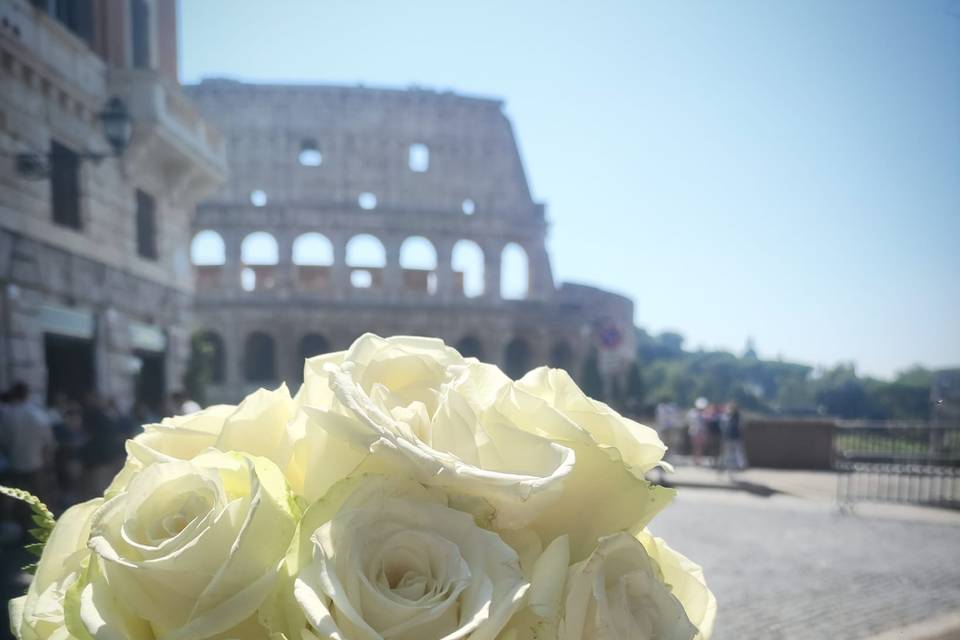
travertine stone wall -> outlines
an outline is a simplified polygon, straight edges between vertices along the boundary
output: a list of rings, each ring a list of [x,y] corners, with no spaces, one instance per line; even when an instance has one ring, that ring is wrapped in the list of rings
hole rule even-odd
[[[577,375],[592,348],[607,354],[604,365],[609,376],[621,375],[633,357],[633,305],[630,300],[595,288],[571,285],[556,287],[544,241],[548,229],[543,205],[532,200],[513,130],[500,101],[417,89],[389,90],[358,87],[257,85],[210,79],[187,89],[189,96],[226,137],[229,178],[222,188],[198,207],[193,231],[215,231],[223,241],[224,264],[197,266],[196,328],[216,335],[223,346],[224,377],[212,389],[211,400],[236,400],[243,391],[280,379],[296,380],[301,373],[304,341],[320,335],[331,349],[342,349],[362,333],[434,335],[452,344],[479,348],[481,357],[516,370],[549,363],[565,366]],[[345,257],[350,239],[362,234],[374,235],[384,247],[385,266],[370,269],[373,287],[355,287]],[[500,298],[502,254],[510,243],[520,246],[528,259],[527,295],[520,300]],[[473,241],[482,249],[483,295],[468,298],[460,282],[466,274],[452,265],[454,246],[460,239]],[[247,379],[244,372],[248,338],[257,331],[270,336],[274,349],[274,380]],[[317,267],[294,264],[290,254],[297,236],[320,232],[332,245],[333,264]],[[400,248],[407,237],[425,237],[436,251],[437,267],[429,273],[400,266]],[[277,264],[243,264],[242,241],[254,232],[268,232],[277,243]],[[430,157],[425,171],[414,170],[409,162],[412,145],[425,145]],[[320,164],[303,165],[298,157],[304,148],[320,152]],[[366,209],[359,200],[364,192],[376,195],[376,207]],[[613,326],[620,339],[613,345],[602,343]],[[240,285],[245,269],[256,283],[245,288]],[[251,200],[255,190],[266,194],[266,202]]]

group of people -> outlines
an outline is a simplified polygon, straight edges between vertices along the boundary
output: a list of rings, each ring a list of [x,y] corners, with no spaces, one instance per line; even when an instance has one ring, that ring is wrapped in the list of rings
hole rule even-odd
[[[707,457],[711,458],[715,467],[721,470],[741,470],[746,468],[747,463],[742,434],[740,410],[734,401],[723,405],[710,402],[702,396],[695,401],[694,406],[684,411],[672,402],[664,402],[656,405],[656,425],[661,437],[671,450],[689,452],[695,465],[701,465]]]
[[[24,489],[38,496],[56,510],[100,494],[123,464],[125,457],[124,441],[141,430],[143,424],[158,422],[158,417],[143,404],[136,404],[130,413],[121,411],[114,400],[92,391],[79,401],[58,393],[49,407],[44,407],[33,400],[30,387],[21,381],[0,395],[0,484]],[[23,515],[11,500],[0,498],[0,538],[14,537],[20,533]],[[200,407],[182,392],[172,394],[164,411],[174,415],[199,411]]]

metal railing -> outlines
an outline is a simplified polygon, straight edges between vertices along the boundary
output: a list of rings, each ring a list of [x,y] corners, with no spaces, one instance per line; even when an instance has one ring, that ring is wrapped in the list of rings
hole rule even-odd
[[[931,424],[922,422],[892,421],[838,421],[834,443],[834,467],[837,471],[837,498],[841,506],[848,506],[857,501],[878,501],[923,504],[955,508],[960,508],[960,424]]]

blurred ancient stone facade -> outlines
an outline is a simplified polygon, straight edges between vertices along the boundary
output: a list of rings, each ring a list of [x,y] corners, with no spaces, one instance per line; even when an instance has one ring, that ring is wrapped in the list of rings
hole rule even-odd
[[[555,285],[545,241],[548,228],[543,205],[532,200],[513,130],[500,101],[418,89],[388,90],[359,87],[255,85],[211,79],[187,88],[188,95],[225,136],[229,169],[225,185],[199,206],[194,221],[195,321],[214,353],[213,382],[207,400],[233,400],[254,387],[301,378],[303,357],[346,347],[363,332],[439,336],[465,353],[498,363],[514,377],[541,363],[567,368],[578,376],[589,358],[608,380],[623,375],[634,356],[633,303],[627,298],[591,287],[569,284]]]
[[[196,203],[224,178],[224,142],[187,100],[177,82],[176,0],[0,0],[0,351],[0,387],[23,379],[42,395],[63,392],[77,397],[92,389],[115,399],[122,409],[138,398],[157,407],[164,392],[181,386],[189,349],[193,279],[189,260],[190,222]],[[119,158],[83,159],[84,154],[110,150],[98,115],[111,98],[119,98],[129,111],[133,129],[128,148]],[[24,171],[17,154],[35,154],[29,171]]]

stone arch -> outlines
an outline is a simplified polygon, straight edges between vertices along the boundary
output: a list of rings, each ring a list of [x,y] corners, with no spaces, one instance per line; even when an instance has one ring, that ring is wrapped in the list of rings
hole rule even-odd
[[[334,262],[333,246],[329,238],[319,232],[308,232],[300,235],[295,238],[292,245],[292,263],[299,266],[332,266]]]
[[[225,264],[226,260],[225,244],[223,238],[217,231],[209,230],[202,230],[195,234],[191,242],[190,250],[191,262],[197,266],[221,266]]]
[[[330,352],[330,343],[324,335],[317,333],[307,333],[300,339],[299,347],[301,359],[305,359]]]
[[[265,231],[256,231],[247,235],[243,240],[241,244],[241,262],[245,265],[276,265],[279,261],[279,252],[277,240],[273,235]]]
[[[460,354],[465,357],[474,357],[480,360],[483,360],[484,351],[482,343],[478,338],[472,335],[467,335],[460,339],[457,343],[455,347]]]
[[[267,231],[256,231],[247,235],[241,243],[241,286],[245,291],[266,290],[272,289],[276,283],[276,266],[279,261],[279,250],[276,238]]]
[[[455,285],[456,290],[462,293],[465,297],[472,298],[481,296],[484,292],[484,254],[482,248],[473,240],[461,239],[454,244],[451,256],[451,267],[454,273]]]
[[[571,373],[573,362],[573,350],[569,342],[563,338],[554,342],[550,349],[548,357],[548,363],[550,367],[563,369]]]
[[[505,299],[525,299],[529,294],[529,258],[526,252],[519,244],[511,242],[506,245],[501,253],[501,274],[500,289],[501,297]]]
[[[532,355],[532,349],[529,343],[525,338],[519,337],[514,337],[507,345],[504,352],[504,372],[510,377],[516,380],[522,377],[531,369]]]
[[[254,331],[247,336],[245,343],[243,362],[244,370],[244,379],[249,382],[263,382],[276,380],[276,347],[274,338],[266,332],[260,331]]]
[[[200,353],[194,354],[204,360],[209,369],[211,383],[217,385],[225,383],[225,343],[219,333],[213,330],[204,330],[196,334],[194,346],[200,347]]]
[[[403,241],[400,248],[399,260],[402,273],[404,290],[423,292],[433,295],[437,292],[437,251],[432,242],[423,236],[410,236]]]
[[[294,265],[298,286],[303,289],[310,290],[320,290],[329,286],[332,278],[332,266],[334,262],[334,252],[332,243],[325,235],[315,232],[308,232],[298,236],[293,240],[291,260]]]
[[[386,252],[383,244],[377,237],[370,234],[359,234],[351,238],[346,244],[345,263],[349,271],[351,285],[355,288],[382,288],[384,271],[386,266]]]

